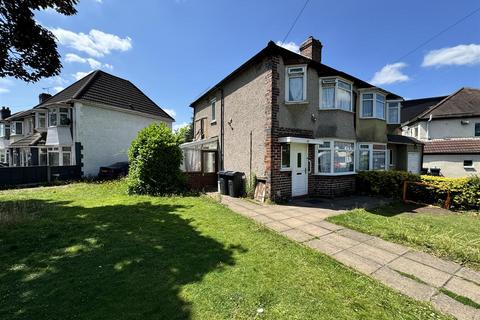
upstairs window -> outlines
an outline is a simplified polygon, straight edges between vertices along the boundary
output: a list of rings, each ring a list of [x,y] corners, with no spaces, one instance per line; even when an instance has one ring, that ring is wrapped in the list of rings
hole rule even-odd
[[[37,125],[36,123],[37,128],[43,129],[46,128],[46,114],[42,112],[43,113],[37,113]]]
[[[335,78],[331,78],[327,79],[320,79],[320,109],[338,109],[348,111],[352,111],[352,84],[348,82]]]
[[[285,100],[288,102],[301,102],[306,101],[306,66],[299,66],[295,67],[287,67],[286,70]]]
[[[65,125],[69,125],[70,123],[69,110],[68,108],[51,108],[53,109],[49,109],[49,126]]]
[[[5,129],[5,125],[4,123],[0,123],[0,137],[4,137],[6,136]]]
[[[57,121],[57,108],[54,108],[49,110],[49,126],[57,126],[58,122]]]
[[[361,103],[361,118],[375,118],[385,120],[385,96],[379,93],[363,93]]]
[[[474,135],[476,136],[480,136],[480,123],[475,123],[475,130]]]
[[[401,103],[399,102],[387,102],[387,123],[390,124],[399,124],[400,122],[400,115]]]
[[[216,120],[216,99],[212,99],[211,102],[211,122],[215,122]]]
[[[22,135],[23,133],[23,122],[13,122],[13,124],[11,126],[11,134],[14,135]]]

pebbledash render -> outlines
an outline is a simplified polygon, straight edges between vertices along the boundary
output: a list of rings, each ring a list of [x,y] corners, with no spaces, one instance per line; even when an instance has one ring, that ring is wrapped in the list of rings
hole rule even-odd
[[[266,47],[192,103],[194,118],[194,141],[182,145],[185,154],[184,171],[211,175],[222,170],[245,172],[247,182],[254,175],[265,188],[265,197],[274,200],[287,199],[299,196],[335,196],[355,192],[355,176],[358,171],[400,169],[418,172],[420,168],[422,143],[415,139],[399,135],[400,111],[403,98],[345,73],[322,64],[322,43],[310,36],[300,47],[300,54],[285,49],[270,41]],[[407,169],[407,154],[412,151],[418,153],[418,163],[411,163]]]

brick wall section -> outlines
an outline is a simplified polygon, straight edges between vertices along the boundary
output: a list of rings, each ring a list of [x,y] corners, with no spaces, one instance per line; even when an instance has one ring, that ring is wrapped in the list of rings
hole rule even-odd
[[[278,127],[278,119],[279,101],[278,103],[279,95],[279,85],[278,83],[279,79],[278,66],[280,59],[278,56],[270,56],[266,61],[268,72],[266,73],[265,80],[267,89],[266,94],[266,104],[265,113],[266,117],[265,124],[265,152],[264,157],[266,180],[266,198],[272,198],[272,178],[273,174],[272,169],[276,160],[273,153],[273,148],[275,132],[275,128]]]

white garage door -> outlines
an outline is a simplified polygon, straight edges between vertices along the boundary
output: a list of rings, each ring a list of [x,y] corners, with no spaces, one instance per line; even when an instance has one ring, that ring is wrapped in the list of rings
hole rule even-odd
[[[408,172],[414,173],[418,174],[420,171],[420,153],[418,152],[408,152]]]

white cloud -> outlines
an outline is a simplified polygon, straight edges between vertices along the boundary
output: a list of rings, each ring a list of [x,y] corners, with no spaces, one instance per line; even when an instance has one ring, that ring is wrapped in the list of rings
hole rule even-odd
[[[88,54],[89,55],[95,57],[102,57],[116,50],[121,51],[129,51],[132,47],[132,40],[130,37],[122,38],[116,35],[107,33],[93,29],[87,34],[81,32],[77,33],[60,28],[49,29],[56,37],[59,43],[63,45]]]
[[[0,94],[5,94],[10,92],[9,86],[13,85],[13,81],[7,78],[0,78]]]
[[[113,69],[113,65],[109,64],[104,64],[103,67],[107,69],[112,70]]]
[[[374,85],[382,85],[408,81],[410,78],[406,74],[402,73],[401,69],[407,66],[404,62],[397,62],[399,63],[389,64],[385,65],[382,69],[374,74],[374,76],[370,82]]]
[[[460,45],[453,47],[449,47],[431,51],[425,55],[422,65],[424,67],[454,65],[472,65],[480,63],[480,44],[471,44],[467,45]]]
[[[79,80],[92,72],[94,70],[87,72],[77,72],[74,74],[71,75],[77,80]]]
[[[174,118],[176,115],[176,114],[175,110],[166,108],[162,109],[172,117]]]
[[[77,55],[72,53],[68,53],[66,56],[65,61],[68,62],[88,63],[92,69],[98,69],[102,67],[102,63],[99,61],[92,58],[83,58]]]
[[[299,45],[298,45],[294,42],[287,42],[277,41],[276,43],[277,45],[282,47],[286,49],[294,52],[299,53]]]
[[[53,87],[54,92],[57,93],[65,89],[63,88],[65,87],[60,86],[57,86]]]
[[[187,126],[191,124],[187,122],[181,122],[183,123],[180,123],[176,124],[178,123],[173,124],[173,130],[177,130],[179,129]]]
[[[0,87],[0,94],[2,94],[9,93],[10,91],[10,89],[6,88]]]

